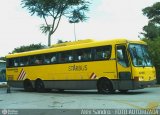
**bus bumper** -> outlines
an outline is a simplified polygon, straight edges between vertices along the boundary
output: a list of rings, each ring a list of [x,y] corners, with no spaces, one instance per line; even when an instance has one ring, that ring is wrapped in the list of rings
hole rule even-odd
[[[131,90],[138,89],[142,89],[146,87],[152,86],[156,84],[156,80],[148,81],[140,81],[128,80],[125,80],[121,81],[112,81],[115,83],[112,83],[116,85],[113,86],[115,90]]]
[[[157,81],[155,80],[151,80],[153,81],[145,81],[137,82],[133,82],[134,84],[134,89],[139,89],[151,86],[154,86],[155,85]]]

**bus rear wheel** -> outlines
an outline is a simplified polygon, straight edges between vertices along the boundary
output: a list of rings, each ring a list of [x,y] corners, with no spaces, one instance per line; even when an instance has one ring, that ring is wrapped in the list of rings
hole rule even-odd
[[[43,81],[41,79],[37,79],[35,82],[35,88],[37,92],[44,92],[45,91],[45,87]]]
[[[26,92],[30,92],[34,91],[34,89],[30,80],[29,79],[25,79],[27,80],[24,80],[23,85],[24,89]]]
[[[109,79],[103,78],[99,80],[98,79],[97,87],[98,93],[103,94],[109,93],[113,93],[115,90],[113,88],[112,83],[108,80]]]

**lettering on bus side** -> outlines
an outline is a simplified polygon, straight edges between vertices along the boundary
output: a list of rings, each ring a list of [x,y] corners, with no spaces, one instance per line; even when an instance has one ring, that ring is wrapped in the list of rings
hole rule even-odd
[[[87,65],[73,65],[68,67],[68,71],[87,71],[88,68]]]
[[[145,74],[145,72],[141,71],[143,72],[139,72],[139,74]]]

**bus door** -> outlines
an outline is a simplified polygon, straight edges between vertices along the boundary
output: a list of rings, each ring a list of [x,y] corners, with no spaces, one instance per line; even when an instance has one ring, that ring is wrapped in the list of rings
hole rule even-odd
[[[126,45],[122,45],[124,44],[120,45],[116,45],[116,55],[117,67],[117,71],[118,85],[119,89],[126,90],[124,89],[130,88],[127,86],[131,86],[130,82],[132,77],[131,71],[131,67],[129,63],[129,61],[128,54],[126,49]]]

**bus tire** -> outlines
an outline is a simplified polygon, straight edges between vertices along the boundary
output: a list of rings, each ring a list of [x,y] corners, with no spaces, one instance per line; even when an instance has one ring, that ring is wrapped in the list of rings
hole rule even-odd
[[[37,79],[35,82],[35,88],[37,92],[45,92],[45,87],[43,81],[41,79]]]
[[[30,92],[34,91],[33,85],[32,84],[30,80],[29,79],[25,79],[27,80],[24,80],[23,85],[24,89],[26,92]]]
[[[106,78],[102,78],[100,79],[99,79],[97,83],[97,87],[98,93],[103,94],[110,93],[114,93],[115,89],[114,91],[113,86],[110,80]]]

